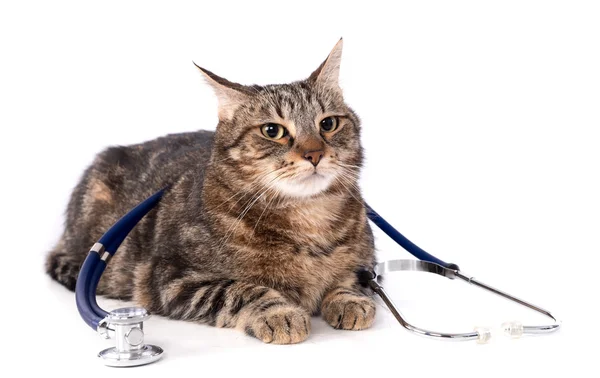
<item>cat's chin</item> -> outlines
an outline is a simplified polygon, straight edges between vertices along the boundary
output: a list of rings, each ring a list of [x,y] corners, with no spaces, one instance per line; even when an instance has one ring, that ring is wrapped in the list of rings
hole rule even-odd
[[[278,182],[276,186],[281,194],[291,197],[301,198],[314,196],[327,190],[332,183],[334,178],[331,174],[316,173],[314,174],[310,174],[305,177],[299,178],[292,180],[282,180]]]

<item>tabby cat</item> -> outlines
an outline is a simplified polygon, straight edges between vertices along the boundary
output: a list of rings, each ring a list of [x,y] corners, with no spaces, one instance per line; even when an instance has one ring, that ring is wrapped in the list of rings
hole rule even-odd
[[[98,288],[98,295],[133,301],[157,315],[221,327],[235,328],[267,343],[284,344],[302,342],[309,336],[312,316],[320,316],[335,329],[360,330],[372,326],[376,306],[359,279],[361,269],[372,270],[375,263],[374,241],[357,181],[363,161],[359,118],[345,102],[338,80],[342,50],[341,39],[322,64],[306,79],[286,84],[248,86],[228,81],[203,68],[197,67],[215,92],[218,102],[218,124],[215,132],[203,131],[168,135],[136,145],[110,147],[99,153],[83,174],[68,203],[64,233],[47,258],[45,269],[50,276],[71,290],[75,288],[78,271],[90,248],[109,227],[137,204],[163,187],[170,186],[160,203],[134,229],[119,248],[104,274]]]

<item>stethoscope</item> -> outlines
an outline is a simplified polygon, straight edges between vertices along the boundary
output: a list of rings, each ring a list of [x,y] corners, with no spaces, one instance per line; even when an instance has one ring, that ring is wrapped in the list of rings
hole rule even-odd
[[[100,279],[110,259],[130,232],[144,216],[158,204],[167,188],[157,192],[136,206],[113,225],[92,247],[81,268],[76,285],[76,303],[79,312],[84,321],[104,338],[115,340],[116,345],[100,352],[98,356],[106,365],[118,367],[143,365],[157,361],[163,356],[163,349],[154,345],[144,344],[143,322],[151,316],[144,308],[136,307],[121,308],[108,312],[99,307],[96,300],[96,289]],[[474,340],[478,343],[488,343],[492,336],[492,328],[478,327],[469,333],[452,333],[436,332],[418,327],[406,321],[380,283],[383,275],[390,272],[413,271],[432,273],[451,279],[458,279],[496,294],[551,318],[555,322],[548,325],[527,326],[519,322],[508,322],[501,325],[505,335],[515,338],[528,334],[543,334],[553,332],[559,329],[560,323],[550,312],[485,284],[468,275],[462,273],[457,265],[447,263],[433,256],[420,248],[403,236],[371,208],[367,205],[367,217],[393,240],[419,260],[392,260],[378,263],[373,271],[364,270],[359,276],[362,284],[369,287],[378,294],[401,325],[408,330],[420,335],[437,339],[460,340]]]

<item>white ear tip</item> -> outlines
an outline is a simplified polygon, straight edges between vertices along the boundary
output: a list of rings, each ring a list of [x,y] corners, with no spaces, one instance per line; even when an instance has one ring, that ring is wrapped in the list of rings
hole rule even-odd
[[[491,328],[487,327],[475,327],[474,331],[478,333],[478,338],[476,342],[479,344],[486,344],[490,341],[492,337],[492,333]]]
[[[502,324],[502,328],[505,335],[510,337],[513,338],[520,338],[523,334],[523,325],[521,322],[517,321],[513,321],[509,322],[506,322]]]

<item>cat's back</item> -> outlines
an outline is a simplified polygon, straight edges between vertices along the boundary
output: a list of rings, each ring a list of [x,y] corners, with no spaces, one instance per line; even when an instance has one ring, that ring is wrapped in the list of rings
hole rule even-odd
[[[187,164],[195,159],[204,157],[206,161],[210,157],[214,136],[214,131],[200,130],[198,131],[173,134],[168,134],[149,141],[123,147],[111,147],[120,149],[130,158],[137,159],[136,163],[143,165],[178,164]]]
[[[184,172],[197,169],[203,170],[210,158],[215,132],[203,130],[174,134],[170,134],[151,140],[136,144],[125,146],[115,146],[105,149],[97,158],[95,164],[96,169],[107,174],[113,172],[122,175],[122,179],[129,179],[139,182],[152,182],[159,185],[167,184],[178,178]]]
[[[75,193],[74,203],[78,197],[84,202],[92,201],[97,202],[105,197],[113,199],[113,203],[119,207],[128,208],[147,197],[159,189],[178,181],[183,175],[191,175],[202,181],[204,171],[209,162],[212,150],[214,135],[214,131],[200,130],[193,132],[170,134],[137,144],[112,146],[100,152],[86,172]],[[77,195],[78,190],[81,196]]]

